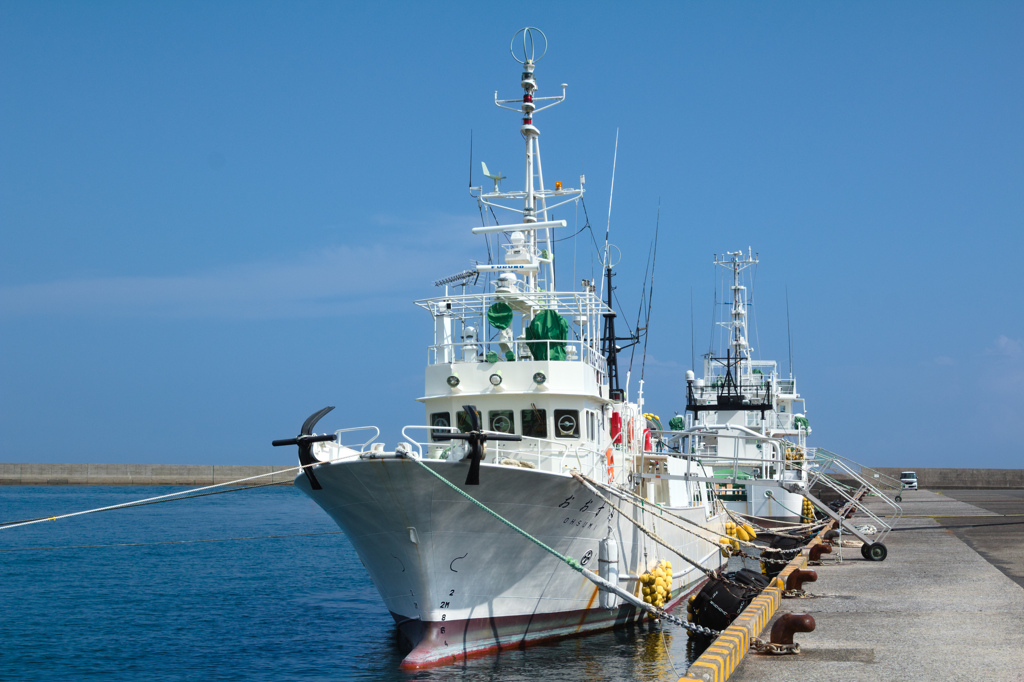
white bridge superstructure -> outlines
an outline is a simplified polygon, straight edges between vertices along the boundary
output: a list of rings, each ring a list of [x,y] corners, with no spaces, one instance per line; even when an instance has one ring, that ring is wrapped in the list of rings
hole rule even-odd
[[[643,614],[494,518],[487,508],[554,550],[638,596],[640,575],[662,560],[672,561],[674,573],[667,606],[696,589],[723,561],[717,540],[724,531],[724,511],[708,494],[707,484],[677,478],[688,473],[710,477],[713,470],[669,453],[645,452],[646,425],[640,396],[631,402],[627,390],[610,391],[608,357],[602,353],[602,326],[613,313],[587,280],[576,290],[555,289],[553,239],[567,222],[551,218],[552,208],[581,200],[584,189],[544,185],[535,113],[565,100],[565,84],[557,97],[537,97],[535,42],[544,35],[531,27],[513,38],[513,54],[521,64],[521,98],[494,100],[522,117],[518,130],[525,139],[525,189],[502,190],[502,175],[482,166],[489,185],[471,188],[472,196],[493,215],[516,215],[513,222],[480,226],[473,231],[488,241],[493,259],[437,283],[445,293],[415,302],[430,314],[433,324],[425,358],[424,422],[403,428],[403,439],[392,449],[377,441],[377,427],[343,428],[332,437],[309,434],[326,409],[309,418],[297,443],[309,467],[295,482],[339,524],[356,550],[399,629],[413,647],[402,667],[445,664],[472,654],[608,627],[641,618]],[[588,476],[621,514],[571,474]],[[660,535],[674,549],[668,550],[637,530],[636,523]],[[668,512],[684,520],[685,530],[664,521]]]

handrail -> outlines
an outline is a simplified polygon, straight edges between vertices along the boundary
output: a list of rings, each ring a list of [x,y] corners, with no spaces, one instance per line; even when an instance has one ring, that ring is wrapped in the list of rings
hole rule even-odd
[[[532,355],[526,357],[519,352],[522,345],[528,351],[528,344],[545,344],[550,358],[552,344],[564,345],[567,350],[567,357],[563,360],[546,360],[553,362],[581,362],[597,369],[604,373],[607,368],[607,360],[594,345],[594,340],[522,340],[516,339],[511,341],[489,340],[478,339],[474,341],[427,345],[427,365],[485,362],[480,357],[486,358],[487,352],[494,352],[499,358],[498,362],[506,362],[501,346],[502,342],[515,348],[517,361],[534,361]],[[568,348],[577,349],[573,357],[568,356]],[[474,353],[472,359],[465,359],[467,350]]]
[[[418,457],[423,458],[423,444],[429,444],[429,441],[422,443],[411,438],[406,432],[407,429],[428,429],[432,431],[439,431],[446,430],[450,432],[459,433],[459,428],[452,426],[440,426],[418,425],[407,425],[402,428],[401,434],[405,441],[416,447]]]
[[[538,460],[542,457],[553,459],[557,457],[563,458],[572,444],[568,442],[525,436],[518,442],[532,447],[513,448],[496,441],[488,446],[503,454],[514,455],[527,454],[536,456]],[[458,433],[459,429],[453,426],[438,426],[411,424],[402,428],[402,435],[406,442],[415,447],[421,458],[424,446],[449,447],[430,441],[417,441],[408,434],[406,430],[417,429],[432,431],[446,431]],[[540,448],[541,444],[549,444],[554,451],[550,452],[541,452]],[[484,430],[483,433],[503,434],[503,432]]]
[[[337,438],[338,444],[344,447],[350,447],[341,442],[341,438],[340,437],[342,433],[373,429],[376,433],[368,440],[359,446],[359,450],[364,450],[367,446],[376,440],[380,434],[380,430],[377,426],[362,426],[339,429],[334,432]]]

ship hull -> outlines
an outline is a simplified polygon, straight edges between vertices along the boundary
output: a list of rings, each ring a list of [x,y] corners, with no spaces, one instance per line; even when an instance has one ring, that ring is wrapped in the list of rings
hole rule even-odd
[[[804,498],[802,494],[789,492],[773,481],[762,481],[758,479],[750,479],[739,485],[732,491],[720,491],[719,495],[728,509],[743,515],[756,517],[756,519],[792,523],[801,521],[800,514]]]
[[[335,461],[314,469],[322,489],[314,491],[303,473],[295,484],[317,502],[344,530],[412,650],[402,662],[404,669],[443,665],[470,656],[611,627],[638,620],[644,613],[628,605],[601,603],[608,598],[592,582],[557,557],[502,522],[423,468],[428,467],[533,538],[598,573],[601,540],[612,538],[618,549],[619,586],[635,595],[641,592],[636,577],[665,558],[673,563],[672,604],[699,587],[706,575],[637,531],[627,516],[635,519],[707,569],[715,570],[722,560],[716,544],[657,519],[649,503],[644,510],[611,497],[622,513],[616,511],[568,475],[497,465],[482,465],[479,486],[464,486],[468,464],[434,460],[415,461],[401,458]],[[723,518],[708,518],[704,506],[671,509],[673,513],[721,532]]]

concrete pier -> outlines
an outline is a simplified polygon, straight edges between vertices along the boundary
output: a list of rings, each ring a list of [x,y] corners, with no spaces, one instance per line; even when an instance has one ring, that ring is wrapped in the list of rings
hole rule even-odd
[[[226,482],[279,471],[286,472],[255,480],[251,483],[267,483],[292,484],[296,473],[294,466],[206,465],[122,464],[87,464],[83,463],[65,464],[43,463],[0,463],[0,485],[169,485],[200,486]]]
[[[787,612],[812,614],[816,621],[815,631],[795,636],[803,651],[800,655],[775,657],[752,653],[745,656],[730,681],[843,679],[848,680],[1024,680],[1024,590],[1020,576],[1021,540],[1024,536],[1024,495],[1003,493],[998,496],[956,491],[943,494],[923,490],[903,492],[904,517],[884,541],[889,557],[877,563],[864,560],[857,549],[843,548],[843,562],[837,563],[835,555],[824,555],[817,581],[804,586],[815,597],[808,599],[784,599],[777,616]],[[874,510],[881,513],[885,508],[876,501]],[[854,517],[855,525],[866,521]]]

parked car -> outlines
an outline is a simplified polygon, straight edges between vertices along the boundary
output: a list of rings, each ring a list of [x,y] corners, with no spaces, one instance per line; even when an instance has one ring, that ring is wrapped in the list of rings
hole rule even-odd
[[[905,489],[914,490],[918,490],[918,481],[916,472],[912,471],[905,471],[900,474],[900,481]]]

